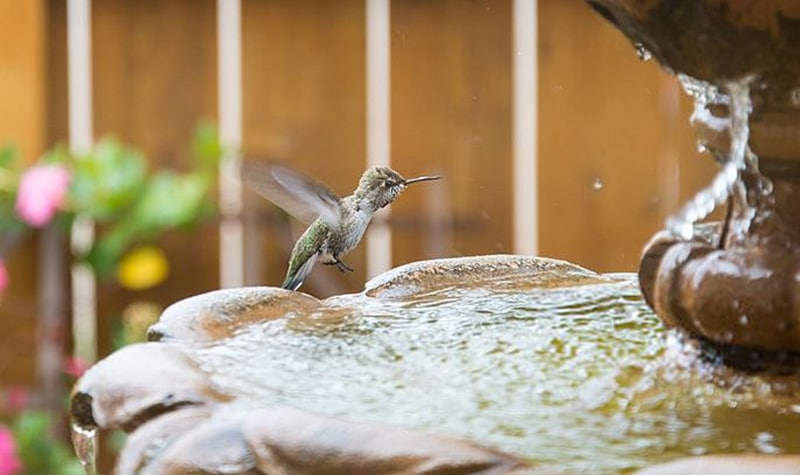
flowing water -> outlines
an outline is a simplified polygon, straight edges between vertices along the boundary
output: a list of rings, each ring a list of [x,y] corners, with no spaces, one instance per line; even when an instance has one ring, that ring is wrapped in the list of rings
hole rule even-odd
[[[694,109],[690,119],[692,123],[700,121],[720,134],[727,130],[730,134],[730,150],[726,157],[722,157],[722,168],[712,181],[711,185],[697,193],[678,213],[667,220],[666,228],[687,241],[693,238],[694,224],[705,218],[718,206],[731,198],[735,212],[729,231],[732,236],[744,236],[756,214],[753,200],[749,200],[741,175],[746,172],[758,177],[756,193],[767,194],[771,191],[771,183],[759,173],[757,158],[748,147],[749,131],[749,116],[752,109],[750,94],[750,86],[754,79],[751,75],[735,81],[728,81],[721,89],[715,85],[683,75],[677,75],[685,91],[694,98]],[[730,117],[722,118],[714,116],[709,109],[715,106],[728,107]],[[705,151],[705,145],[701,143],[701,149]]]
[[[288,318],[252,325],[233,337],[202,348],[186,348],[212,376],[213,384],[253,405],[281,403],[316,413],[357,421],[386,423],[463,437],[513,453],[559,472],[615,473],[682,456],[707,453],[760,452],[765,453],[800,452],[800,400],[792,389],[741,375],[727,378],[723,386],[708,381],[719,376],[706,364],[699,364],[696,352],[662,329],[662,325],[641,299],[634,274],[616,274],[601,283],[534,288],[447,288],[397,301],[357,295],[342,296],[328,301],[333,310],[303,317]]]
[[[83,468],[86,475],[96,475],[97,435],[97,429],[86,429],[76,424],[71,424],[71,436],[74,449],[77,456]]]

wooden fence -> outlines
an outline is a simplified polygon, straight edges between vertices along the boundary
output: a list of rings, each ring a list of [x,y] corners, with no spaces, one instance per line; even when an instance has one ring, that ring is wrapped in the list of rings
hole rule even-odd
[[[579,0],[539,0],[537,30],[538,110],[536,176],[527,181],[534,188],[538,254],[566,259],[599,271],[635,271],[641,246],[683,199],[702,186],[714,170],[710,158],[698,156],[688,121],[690,106],[674,80],[653,63],[641,62],[625,38]],[[512,0],[396,0],[389,3],[389,141],[392,166],[405,175],[441,173],[445,181],[409,191],[394,205],[390,219],[392,265],[433,257],[514,252],[515,209],[514,196],[515,38]],[[241,148],[245,155],[279,158],[321,179],[342,195],[351,192],[368,160],[366,0],[241,0]],[[203,118],[218,119],[217,1],[209,0],[92,0],[91,5],[91,53],[93,133],[96,138],[111,134],[142,149],[155,166],[182,167],[193,127]],[[0,0],[0,140],[16,142],[29,162],[51,144],[69,141],[66,0]],[[108,336],[121,309],[134,298],[165,304],[219,286],[219,223],[212,223],[194,234],[172,233],[163,240],[173,270],[167,283],[136,295],[102,282],[98,288],[100,354],[110,351]],[[34,384],[37,277],[35,240],[22,245],[7,259],[13,280],[0,305],[0,332],[14,340],[0,351],[0,381],[7,384]],[[284,274],[290,241],[300,230],[281,227],[268,205],[252,194],[245,194],[245,283],[277,285]],[[367,276],[366,246],[360,246],[346,260],[357,271],[344,276],[329,268],[320,268],[304,290],[319,295],[360,290]]]

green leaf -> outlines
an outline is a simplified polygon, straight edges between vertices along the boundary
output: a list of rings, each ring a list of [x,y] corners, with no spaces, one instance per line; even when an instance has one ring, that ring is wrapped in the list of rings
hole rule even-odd
[[[40,163],[51,164],[69,164],[73,158],[68,149],[62,145],[58,145],[47,151],[41,156]]]
[[[142,155],[134,149],[125,147],[113,139],[104,139],[98,143],[88,156],[75,157],[72,181],[70,188],[70,202],[75,212],[86,213],[96,220],[107,221],[116,217],[134,202],[140,192],[146,177],[146,163]]]
[[[204,121],[197,126],[194,133],[193,142],[193,146],[194,156],[197,161],[198,168],[205,172],[214,173],[224,152],[219,136],[217,126],[211,122]]]
[[[5,143],[0,149],[0,168],[11,169],[15,164],[18,154],[17,147],[10,143]]]
[[[177,228],[196,222],[205,210],[210,185],[207,175],[199,172],[183,174],[166,171],[158,173],[149,180],[137,201],[130,210],[105,233],[98,238],[94,246],[86,257],[87,261],[100,276],[107,277],[113,273],[119,260],[127,249],[137,240],[152,239],[162,231]]]
[[[118,221],[106,232],[99,236],[85,258],[87,262],[100,277],[108,277],[113,273],[119,260],[126,250],[132,243],[138,232],[141,224],[131,219],[126,218]]]
[[[16,242],[18,238],[22,236],[27,228],[26,224],[18,218],[15,209],[15,196],[7,193],[0,193],[0,230],[0,256],[4,255]]]
[[[46,412],[32,411],[21,412],[14,422],[12,429],[17,446],[20,458],[24,466],[26,475],[79,475],[83,473],[82,468],[70,449],[50,435],[52,420]]]
[[[183,226],[193,222],[197,218],[205,197],[209,189],[209,181],[206,175],[198,172],[179,175],[172,172],[160,172],[151,179],[139,202],[135,206],[131,217],[142,223],[142,229],[146,232],[151,232]]]

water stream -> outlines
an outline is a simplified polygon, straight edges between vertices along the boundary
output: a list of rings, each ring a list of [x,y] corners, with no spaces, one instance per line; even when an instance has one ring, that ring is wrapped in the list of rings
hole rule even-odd
[[[738,237],[744,236],[756,214],[756,207],[748,198],[748,194],[742,179],[743,172],[747,172],[756,177],[756,192],[760,194],[769,193],[771,184],[758,170],[758,159],[748,147],[749,132],[749,116],[752,109],[750,94],[750,86],[754,79],[751,75],[738,80],[726,82],[722,89],[710,83],[679,74],[679,80],[685,90],[694,100],[694,108],[690,122],[700,121],[720,134],[728,130],[731,136],[730,151],[726,157],[718,157],[722,162],[722,168],[708,187],[700,191],[676,214],[667,219],[666,228],[686,241],[694,237],[694,224],[707,217],[718,206],[731,199],[734,212],[728,232],[731,236]],[[715,106],[723,106],[728,108],[730,114],[728,118],[720,118],[713,115],[710,109]],[[705,151],[705,145],[701,143],[701,149]]]
[[[77,456],[83,468],[86,475],[96,475],[97,437],[97,429],[86,429],[74,423],[71,426],[71,436],[74,449]]]
[[[698,354],[665,330],[642,300],[634,274],[611,275],[606,283],[538,288],[445,288],[402,301],[382,300],[359,295],[342,296],[332,300],[333,311],[272,321],[249,327],[234,337],[202,348],[187,348],[221,390],[238,396],[248,405],[288,404],[308,411],[353,420],[405,426],[463,437],[508,451],[559,472],[615,473],[686,455],[743,452],[800,452],[800,399],[793,388],[742,375],[727,378],[725,387],[709,382],[717,376],[712,365],[696,363]],[[344,313],[338,306],[359,310]]]

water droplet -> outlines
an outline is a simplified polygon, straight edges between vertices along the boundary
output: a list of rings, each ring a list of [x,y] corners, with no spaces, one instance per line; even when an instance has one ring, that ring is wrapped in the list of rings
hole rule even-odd
[[[800,87],[793,89],[790,93],[790,101],[792,105],[796,107],[800,106]]]
[[[635,45],[636,53],[640,60],[645,61],[649,61],[652,57],[652,53],[641,43],[636,43]]]
[[[749,322],[749,319],[747,315],[742,315],[739,320],[739,322],[742,326],[746,326]]]
[[[701,455],[705,455],[707,453],[707,449],[704,447],[695,446],[697,447],[694,447],[690,448],[690,453],[697,456]]]
[[[604,183],[602,181],[599,177],[594,178],[594,179],[592,183],[592,187],[595,191],[599,191],[600,190],[604,187]]]
[[[755,445],[760,452],[765,453],[777,453],[781,450],[774,445],[774,437],[771,433],[767,432],[761,432],[756,435],[755,440]]]
[[[722,334],[722,339],[724,343],[730,343],[733,341],[734,337],[733,333],[729,331],[727,331]]]
[[[774,189],[773,181],[766,177],[762,177],[764,178],[759,182],[759,186],[760,192],[762,196],[767,196],[771,195]]]
[[[89,429],[76,424],[71,424],[71,437],[74,449],[83,468],[86,475],[96,475],[96,452],[97,428]]]

